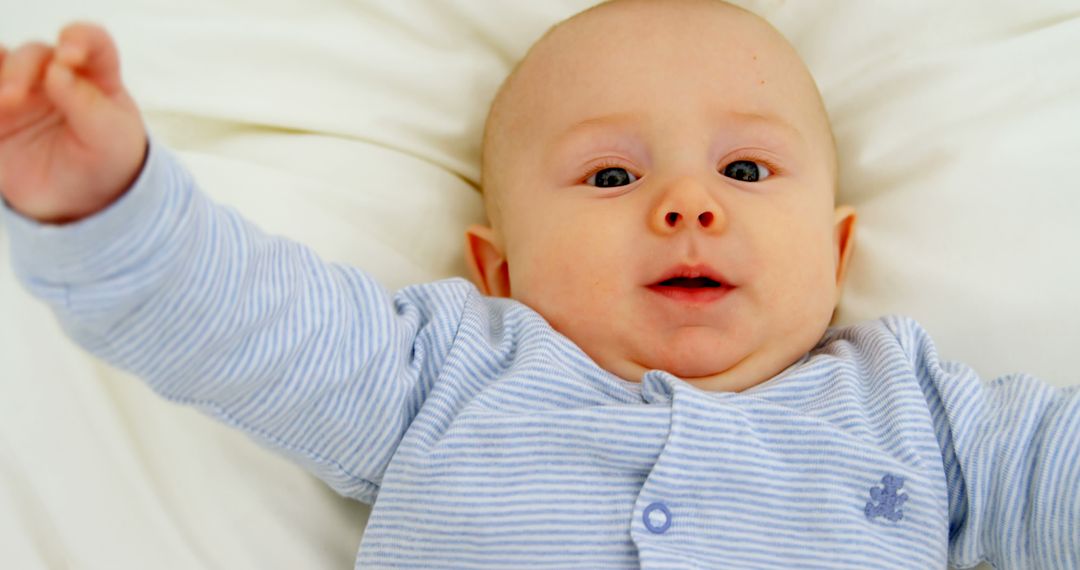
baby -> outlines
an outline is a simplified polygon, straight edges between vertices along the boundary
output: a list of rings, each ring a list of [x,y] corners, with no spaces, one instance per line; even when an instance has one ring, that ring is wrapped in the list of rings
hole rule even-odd
[[[836,205],[837,169],[834,141],[816,85],[795,51],[766,21],[718,0],[620,0],[600,5],[557,25],[535,44],[496,95],[485,130],[482,183],[490,225],[469,227],[465,247],[474,283],[456,279],[409,287],[391,296],[361,270],[324,262],[301,245],[261,233],[233,211],[209,202],[166,148],[146,134],[137,107],[121,83],[116,48],[102,29],[82,23],[65,28],[56,47],[32,43],[0,57],[0,185],[15,270],[28,289],[51,305],[68,333],[87,350],[139,375],[168,399],[196,406],[305,466],[342,494],[374,505],[356,562],[357,568],[938,568],[990,562],[997,568],[1080,568],[1080,390],[1055,389],[1021,374],[984,383],[967,366],[940,360],[928,335],[910,319],[894,318],[829,329],[854,243],[855,212]]]

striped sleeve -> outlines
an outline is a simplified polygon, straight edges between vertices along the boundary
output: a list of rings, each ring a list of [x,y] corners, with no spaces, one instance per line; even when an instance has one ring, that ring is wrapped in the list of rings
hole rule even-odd
[[[196,189],[190,176],[164,147],[152,142],[147,162],[135,185],[109,208],[85,220],[62,226],[39,225],[4,207],[3,218],[9,232],[15,273],[27,289],[52,307],[66,332],[81,346],[114,365],[142,377],[162,397],[200,409],[300,463],[344,495],[373,503],[387,464],[431,388],[453,340],[470,287],[460,279],[406,289],[392,298],[372,278],[357,269],[324,262],[309,248],[279,237],[266,235],[230,209],[214,204]]]
[[[984,383],[970,367],[953,362],[941,362],[926,332],[911,320],[896,320],[893,328],[915,364],[933,417],[949,488],[950,564],[964,569],[985,560],[998,569],[1080,569],[1080,387],[1055,388],[1027,375],[1009,375]]]

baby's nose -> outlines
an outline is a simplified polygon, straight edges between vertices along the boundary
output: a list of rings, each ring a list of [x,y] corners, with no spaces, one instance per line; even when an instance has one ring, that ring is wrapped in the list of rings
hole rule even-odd
[[[652,211],[650,224],[656,233],[667,234],[676,232],[684,228],[695,228],[710,233],[715,233],[723,230],[725,218],[723,209],[702,184],[693,178],[683,178],[670,184]]]
[[[698,223],[704,228],[709,228],[713,223],[716,216],[712,211],[702,211],[697,216]],[[676,211],[670,211],[665,216],[665,221],[669,227],[674,228],[682,221],[684,215]]]

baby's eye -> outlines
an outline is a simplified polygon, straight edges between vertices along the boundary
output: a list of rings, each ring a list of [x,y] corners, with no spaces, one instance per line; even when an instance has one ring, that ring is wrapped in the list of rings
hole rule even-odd
[[[747,160],[738,160],[730,163],[724,168],[723,173],[726,176],[740,181],[749,182],[754,182],[766,179],[771,173],[766,165],[759,162]]]
[[[598,171],[587,178],[585,183],[602,188],[606,188],[622,186],[630,184],[638,179],[624,168],[616,167],[609,167]]]

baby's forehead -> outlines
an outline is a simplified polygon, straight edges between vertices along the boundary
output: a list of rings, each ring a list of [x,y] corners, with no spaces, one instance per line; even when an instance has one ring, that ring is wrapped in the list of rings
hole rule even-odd
[[[600,5],[557,25],[535,43],[502,86],[492,106],[484,139],[484,174],[489,178],[514,155],[537,151],[536,145],[579,122],[594,120],[613,113],[634,113],[656,117],[669,113],[691,112],[691,101],[704,121],[706,113],[784,118],[780,123],[794,124],[802,130],[825,131],[831,144],[831,130],[814,81],[793,47],[768,22],[740,8],[712,0],[620,1]]]
[[[756,104],[782,91],[793,92],[789,84],[801,74],[808,75],[799,56],[780,34],[761,18],[721,2],[706,0],[668,0],[664,2],[624,0],[599,6],[557,25],[534,44],[505,84],[500,103],[517,111],[512,115],[543,116],[545,122],[555,119],[549,111],[568,111],[568,120],[578,120],[612,109],[632,94],[636,105],[655,109],[678,103],[663,89],[672,83],[688,91],[713,93],[717,104],[752,113]],[[812,92],[804,95],[817,96],[811,79]]]
[[[641,52],[662,53],[684,56],[720,45],[754,45],[754,49],[769,49],[770,40],[783,39],[766,21],[751,13],[719,1],[703,0],[667,0],[663,1],[620,0],[601,4],[554,25],[532,45],[517,67],[523,69],[548,70],[542,63],[552,58],[557,65],[569,62],[587,63],[613,55]]]

